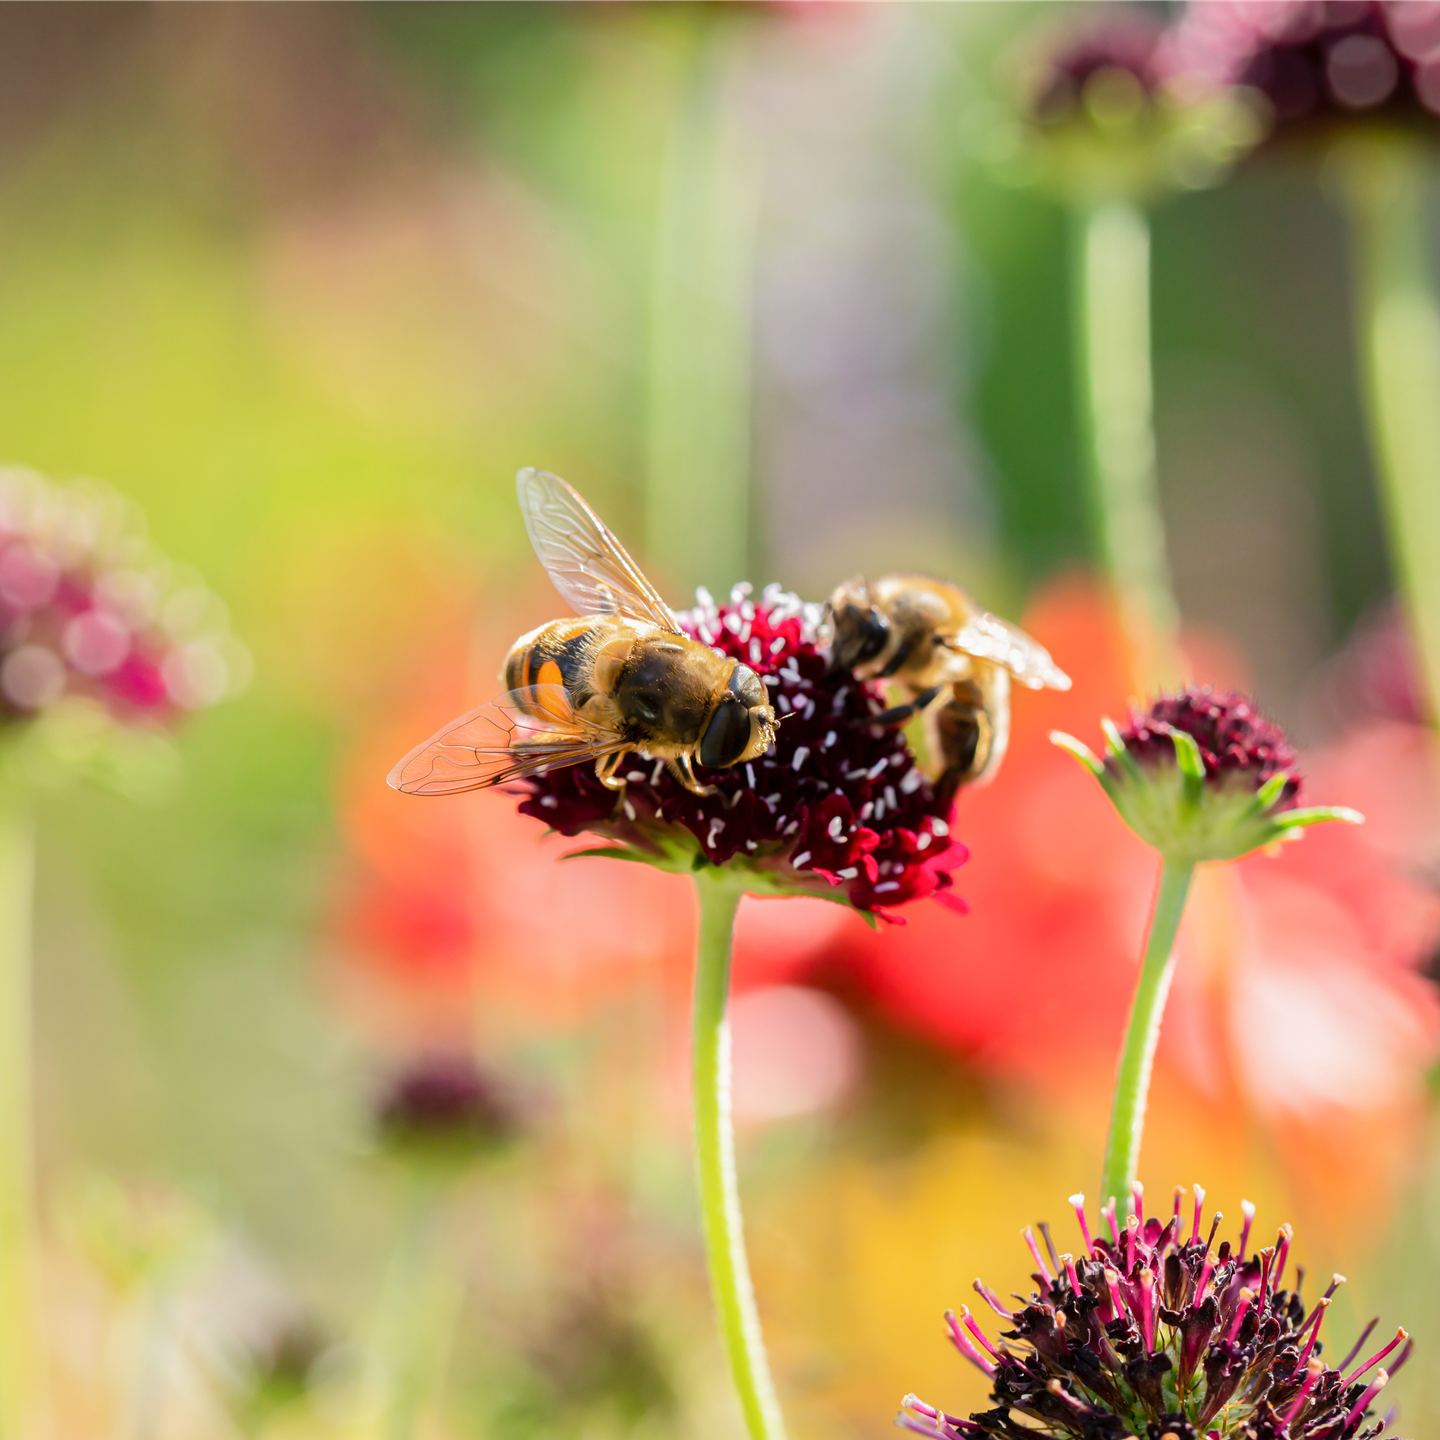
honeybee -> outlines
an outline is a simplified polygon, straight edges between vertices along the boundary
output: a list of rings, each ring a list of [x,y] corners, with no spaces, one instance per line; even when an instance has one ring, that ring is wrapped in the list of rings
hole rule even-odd
[[[870,583],[860,576],[839,585],[827,604],[831,672],[850,669],[861,680],[894,679],[910,699],[874,718],[881,724],[900,724],[921,712],[930,753],[940,769],[935,784],[942,799],[950,799],[962,785],[981,783],[993,778],[1008,745],[1011,679],[1029,688],[1067,690],[1071,683],[1044,648],[1022,630],[981,609],[958,585],[926,576],[898,574]]]
[[[608,528],[572,487],[553,475],[527,467],[517,475],[518,498],[531,544],[554,585],[578,616],[552,621],[515,641],[500,672],[508,693],[457,718],[404,757],[387,776],[391,787],[412,794],[445,794],[491,786],[594,760],[596,776],[612,790],[624,790],[617,769],[630,751],[661,760],[686,789],[700,796],[716,793],[694,777],[693,762],[720,770],[760,756],[773,744],[777,720],[764,684],[752,669],[684,635],[674,615]]]

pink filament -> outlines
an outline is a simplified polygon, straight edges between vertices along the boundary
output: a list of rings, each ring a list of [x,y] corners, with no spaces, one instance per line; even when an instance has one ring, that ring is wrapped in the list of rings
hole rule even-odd
[[[1067,1278],[1074,1294],[1078,1297],[1081,1293],[1081,1287],[1072,1256],[1067,1255],[1062,1257],[1064,1264]]]
[[[1148,1269],[1142,1271],[1139,1278],[1140,1292],[1140,1315],[1142,1332],[1147,1353],[1154,1351],[1156,1320],[1154,1293],[1154,1276]]]
[[[1112,1243],[1118,1247],[1119,1241],[1119,1230],[1116,1219],[1116,1203],[1113,1197],[1101,1208],[1101,1216],[1106,1222],[1111,1233]]]
[[[1326,1310],[1331,1302],[1328,1296],[1319,1301],[1310,1321],[1305,1322],[1308,1327],[1313,1320],[1313,1327],[1300,1358],[1299,1364],[1303,1365],[1307,1363],[1319,1332],[1320,1326]]]
[[[977,1278],[974,1282],[973,1288],[986,1302],[997,1315],[1006,1320],[1014,1320],[1013,1312],[1006,1308],[995,1294],[981,1279]]]
[[[1297,1394],[1281,1418],[1282,1427],[1288,1429],[1297,1417],[1309,1393],[1324,1372],[1325,1366],[1317,1360],[1310,1368],[1306,1378]]]
[[[1357,1419],[1365,1410],[1379,1391],[1385,1387],[1389,1379],[1387,1372],[1382,1369],[1377,1374],[1374,1381],[1370,1384],[1346,1416],[1343,1426],[1347,1427]]]
[[[1238,1259],[1242,1262],[1246,1259],[1247,1246],[1255,1214],[1255,1207],[1253,1203],[1246,1200],[1242,1200],[1243,1225],[1239,1245]]]
[[[1206,1193],[1202,1187],[1197,1184],[1194,1188],[1194,1219],[1191,1239],[1191,1243],[1198,1243],[1200,1235],[1200,1227]]]
[[[1140,1225],[1143,1226],[1144,1220],[1143,1206],[1144,1188],[1142,1183],[1137,1180],[1132,1183],[1132,1214]]]
[[[1254,1297],[1254,1292],[1248,1289],[1241,1291],[1236,1311],[1226,1336],[1226,1340],[1233,1343],[1250,1308]]]
[[[1366,1362],[1360,1366],[1341,1382],[1345,1385],[1350,1384],[1388,1355],[1408,1338],[1408,1333],[1400,1327],[1395,1338]]]
[[[1085,1198],[1083,1194],[1077,1194],[1069,1197],[1070,1203],[1074,1209],[1085,1246],[1085,1251],[1088,1256],[1093,1254],[1094,1246],[1084,1209]]]
[[[1054,1278],[1042,1257],[1032,1228],[1028,1225],[1021,1233],[1047,1285],[1053,1283]]]
[[[960,1317],[965,1327],[976,1340],[996,1359],[1000,1359],[1000,1354],[989,1340],[974,1319],[968,1307],[961,1306]]]
[[[996,1365],[981,1353],[966,1334],[953,1311],[945,1311],[945,1318],[952,1342],[959,1353],[978,1367],[988,1376],[994,1376]]]

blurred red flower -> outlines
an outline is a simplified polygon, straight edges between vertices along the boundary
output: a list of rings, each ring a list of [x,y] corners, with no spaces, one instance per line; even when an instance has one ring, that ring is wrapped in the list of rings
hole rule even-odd
[[[1365,827],[1324,827],[1272,858],[1258,854],[1232,865],[1203,868],[1181,936],[1182,957],[1161,1040],[1159,1065],[1208,1106],[1235,1107],[1265,1123],[1293,1165],[1307,1170],[1349,1151],[1344,1171],[1374,1194],[1373,1163],[1394,1173],[1440,1039],[1440,1011],[1434,987],[1420,971],[1440,941],[1440,900],[1426,874],[1440,830],[1440,765],[1432,732],[1396,721],[1370,721],[1338,742],[1301,758],[1308,796],[1317,803],[1346,803],[1368,814]],[[959,825],[975,842],[962,887],[972,912],[963,918],[936,907],[915,907],[908,929],[854,937],[842,962],[879,1006],[907,1028],[964,1053],[985,1070],[1032,1084],[1055,1098],[1096,1101],[1108,1090],[1158,869],[1157,859],[1124,825],[1090,778],[1047,739],[1053,727],[1097,740],[1101,716],[1123,717],[1128,701],[1121,630],[1097,590],[1081,581],[1050,589],[1025,617],[1025,625],[1066,667],[1076,682],[1069,693],[1041,692],[1016,709],[1007,765],[991,787],[962,795]]]

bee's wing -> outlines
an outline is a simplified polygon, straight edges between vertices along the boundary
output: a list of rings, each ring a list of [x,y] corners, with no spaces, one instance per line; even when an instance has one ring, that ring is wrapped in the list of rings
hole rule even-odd
[[[393,768],[386,780],[390,786],[405,793],[430,795],[484,788],[593,759],[627,748],[619,734],[576,713],[564,686],[547,684],[514,690],[451,721],[435,735],[411,751]]]
[[[987,612],[977,611],[950,642],[952,647],[976,658],[1002,665],[1020,684],[1032,689],[1049,688],[1068,691],[1071,679],[1056,666],[1048,652],[1023,630]]]
[[[578,615],[615,615],[652,624],[678,635],[682,633],[674,615],[612,533],[574,489],[556,476],[528,467],[517,474],[517,493],[526,529],[536,553],[559,593]]]

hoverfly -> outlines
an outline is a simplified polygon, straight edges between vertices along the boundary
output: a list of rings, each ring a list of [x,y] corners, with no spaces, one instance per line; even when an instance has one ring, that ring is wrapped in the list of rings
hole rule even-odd
[[[529,538],[550,579],[577,617],[551,621],[514,642],[500,674],[508,693],[457,718],[404,757],[387,776],[389,785],[408,794],[445,794],[486,787],[594,760],[596,777],[613,790],[625,788],[617,769],[630,751],[661,760],[684,788],[700,796],[716,792],[696,780],[692,763],[720,770],[760,756],[773,744],[777,720],[763,683],[752,669],[683,634],[674,615],[608,528],[573,488],[553,475],[527,467],[517,475],[518,498]]]
[[[935,785],[942,798],[949,798],[962,786],[992,779],[1008,746],[1011,678],[1028,688],[1067,690],[1071,683],[1042,646],[1017,627],[981,609],[961,588],[947,581],[899,573],[870,583],[860,576],[839,585],[827,604],[831,670],[850,669],[860,680],[894,679],[909,696],[908,701],[874,718],[881,724],[902,724],[917,712],[923,715],[927,744],[940,770]]]

